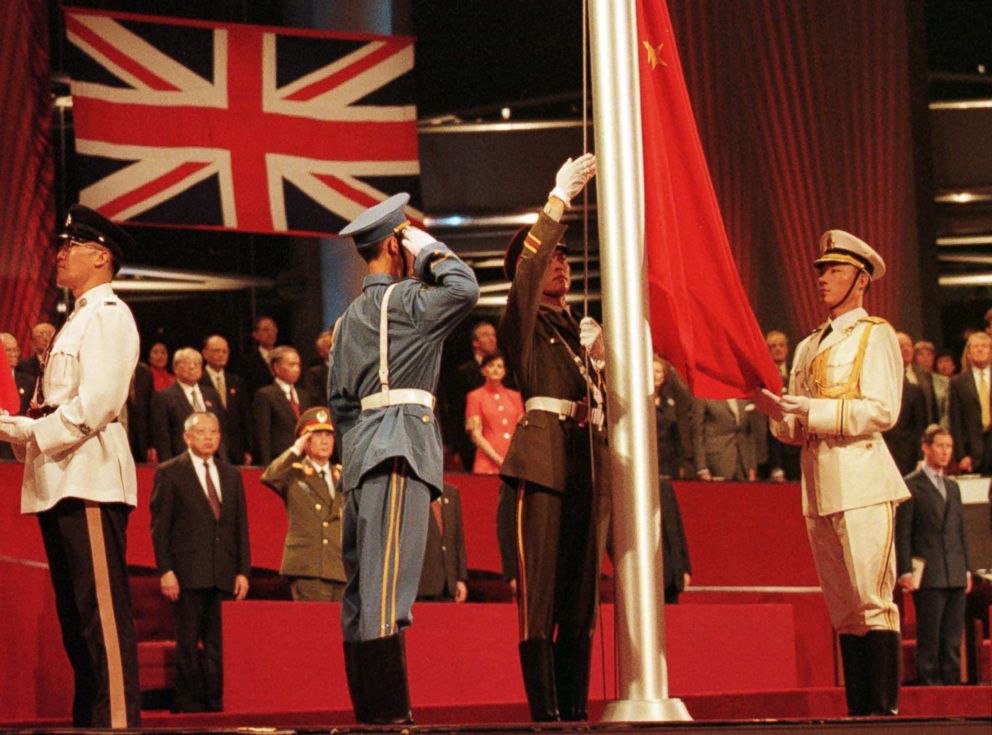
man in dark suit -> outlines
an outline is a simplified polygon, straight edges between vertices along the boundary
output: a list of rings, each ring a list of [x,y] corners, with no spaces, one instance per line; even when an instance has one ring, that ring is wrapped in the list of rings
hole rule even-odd
[[[992,359],[992,337],[983,332],[976,332],[969,337],[966,351],[968,363],[959,374],[951,379],[949,389],[949,405],[950,425],[954,443],[955,456],[960,472],[992,474],[992,413],[989,408],[992,403],[992,375],[989,370]]]
[[[252,333],[254,347],[242,356],[238,369],[246,384],[250,400],[257,390],[268,385],[272,382],[271,363],[271,352],[275,347],[278,334],[278,328],[275,321],[267,316],[261,316],[256,320]]]
[[[190,450],[157,467],[150,504],[152,536],[162,592],[173,604],[177,642],[177,667],[175,705],[177,711],[221,711],[222,703],[221,601],[244,600],[249,589],[250,555],[246,505],[241,477],[237,469],[215,455],[220,445],[220,425],[215,414],[196,411],[187,418],[184,438]],[[202,661],[197,647],[201,641],[203,645]]]
[[[690,416],[697,476],[701,479],[710,480],[717,478],[740,481],[755,480],[757,476],[757,466],[762,456],[767,454],[765,440],[768,429],[763,414],[757,411],[753,403],[742,399],[707,399],[697,398],[693,401]]]
[[[254,436],[257,462],[266,466],[293,444],[296,438],[296,425],[303,411],[314,405],[314,400],[308,392],[295,387],[301,373],[301,364],[299,355],[293,347],[281,346],[271,350],[271,365],[274,381],[256,392],[253,401]]]
[[[659,482],[662,528],[664,588],[665,604],[677,604],[679,596],[689,585],[691,580],[691,567],[688,548],[680,508],[671,481],[662,477]]]
[[[151,402],[151,440],[156,453],[155,461],[164,461],[187,451],[184,438],[186,418],[195,411],[206,411],[216,415],[221,426],[226,422],[225,413],[219,396],[212,386],[200,386],[199,382],[202,375],[202,356],[194,348],[186,347],[176,351],[173,356],[173,370],[177,380],[174,384],[153,394]],[[227,457],[227,443],[222,435],[221,440],[221,455]]]
[[[330,350],[333,344],[333,333],[329,330],[320,333],[316,339],[315,344],[319,359],[317,363],[309,366],[304,373],[301,383],[301,387],[310,394],[316,405],[326,407],[328,403],[327,398],[327,388],[329,369],[328,362]]]
[[[956,482],[943,474],[953,455],[953,441],[949,431],[933,423],[926,430],[921,444],[925,458],[922,468],[905,478],[912,497],[898,507],[896,521],[898,582],[903,589],[913,593],[917,622],[916,662],[919,681],[924,684],[955,684],[960,682],[960,648],[965,610],[965,597],[971,586],[961,493]],[[913,562],[919,558],[924,565],[919,587],[914,583]]]
[[[56,332],[55,328],[51,323],[43,322],[33,326],[30,333],[30,343],[32,354],[16,363],[18,370],[34,378],[38,377],[41,373],[40,356],[45,354]]]
[[[468,577],[460,495],[457,487],[445,482],[441,496],[432,501],[424,561],[416,598],[423,600],[464,602],[468,595],[467,581]]]
[[[151,403],[154,392],[153,377],[148,365],[140,361],[136,367],[131,380],[126,407],[126,426],[133,457],[140,462],[148,461],[149,450],[152,446],[151,441]]]
[[[920,456],[920,442],[927,425],[927,411],[924,393],[920,386],[909,382],[904,376],[900,410],[896,424],[889,430],[882,432],[884,440],[899,470],[904,476],[915,470]]]
[[[219,335],[212,335],[205,340],[202,351],[205,366],[199,382],[201,386],[213,387],[217,393],[225,414],[225,422],[221,429],[227,445],[229,460],[236,465],[250,465],[252,461],[250,446],[251,438],[251,398],[246,389],[244,380],[238,375],[227,370],[230,352],[226,339]]]
[[[938,422],[940,417],[931,373],[915,363],[916,347],[912,339],[907,333],[897,332],[897,337],[903,362],[903,368],[907,382],[920,388],[923,396],[926,414],[924,426]],[[914,448],[918,445],[919,441],[915,441]]]
[[[799,460],[801,447],[779,441],[771,432],[769,427],[766,436],[768,456],[767,461],[759,469],[760,476],[776,481],[797,481],[801,479],[800,461]],[[784,385],[789,385],[789,359],[790,345],[788,337],[783,331],[773,330],[765,334],[766,344]]]

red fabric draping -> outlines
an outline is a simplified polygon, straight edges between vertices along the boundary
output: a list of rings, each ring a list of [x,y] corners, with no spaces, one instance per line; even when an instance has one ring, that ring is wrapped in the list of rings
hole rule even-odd
[[[0,330],[14,334],[23,345],[28,337],[30,326],[48,312],[55,294],[50,287],[56,262],[49,238],[54,226],[54,167],[51,140],[51,104],[49,95],[48,6],[33,0],[9,0],[0,4],[0,48],[4,48],[4,61],[0,75],[0,146],[0,195]]]
[[[7,354],[0,354],[0,408],[10,414],[15,414],[19,413],[20,403],[16,385],[14,381],[6,355]]]
[[[918,335],[921,320],[919,252],[911,109],[911,38],[906,0],[877,3],[848,0],[826,3],[819,0],[668,0],[691,100],[735,258],[763,329],[784,329],[795,341],[826,318],[816,298],[811,265],[820,233],[830,227],[848,230],[868,241],[886,259],[888,274],[868,292],[867,309]]]
[[[763,385],[777,392],[782,382],[770,356],[740,280],[697,130],[665,2],[638,0],[638,40],[644,167],[645,217],[645,241],[650,319],[655,349],[672,362],[697,396],[711,398],[744,397],[751,389]]]

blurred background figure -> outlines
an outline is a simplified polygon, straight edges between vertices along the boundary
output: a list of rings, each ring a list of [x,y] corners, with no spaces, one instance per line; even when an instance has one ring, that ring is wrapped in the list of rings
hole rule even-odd
[[[318,355],[318,362],[309,366],[304,373],[300,386],[309,393],[315,402],[315,405],[328,406],[327,393],[327,388],[329,368],[329,356],[333,343],[333,334],[331,330],[327,330],[320,333],[314,342]]]
[[[504,357],[498,350],[482,357],[479,371],[485,382],[482,386],[470,392],[466,397],[465,428],[477,450],[471,472],[478,474],[498,474],[518,422],[525,414],[520,392],[505,387],[503,383],[506,373]]]
[[[656,354],[653,359],[654,401],[658,447],[658,468],[659,474],[666,477],[679,478],[685,476],[685,462],[691,458],[691,437],[690,418],[692,402],[691,395],[679,376],[669,363]]]
[[[429,521],[424,561],[417,596],[418,600],[465,602],[468,596],[467,581],[468,577],[460,495],[457,487],[444,482],[441,496],[431,501],[431,515]]]
[[[155,392],[161,391],[175,383],[176,377],[168,370],[169,356],[168,349],[164,343],[160,342],[156,342],[150,347],[148,355],[148,365],[152,375],[153,381],[153,388]]]
[[[992,414],[990,410],[992,385],[990,366],[992,362],[992,338],[985,332],[972,332],[966,344],[965,352],[968,367],[963,366],[960,374],[951,379],[949,389],[949,406],[950,428],[954,443],[954,452],[960,472],[969,473],[992,474]]]
[[[46,353],[55,334],[57,329],[51,324],[44,321],[33,326],[30,333],[30,354],[22,359],[16,364],[20,371],[36,378],[41,373],[40,357]]]

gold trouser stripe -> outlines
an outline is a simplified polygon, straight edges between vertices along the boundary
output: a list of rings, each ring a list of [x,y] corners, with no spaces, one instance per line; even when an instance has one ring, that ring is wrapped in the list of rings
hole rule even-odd
[[[391,634],[391,624],[388,618],[387,591],[389,587],[387,583],[388,579],[389,564],[392,554],[393,531],[396,519],[395,496],[395,486],[397,474],[397,460],[394,460],[393,471],[390,476],[388,496],[389,510],[389,518],[386,536],[386,546],[383,561],[381,588],[380,635],[385,636]]]
[[[517,579],[518,587],[517,591],[520,614],[520,641],[526,640],[528,627],[526,567],[523,536],[523,521],[522,521],[525,490],[525,481],[521,480],[518,482],[517,499],[517,529],[518,572]]]
[[[401,468],[398,482],[397,503],[398,520],[395,528],[393,572],[391,585],[390,626],[396,621],[396,592],[400,562],[400,545],[403,520],[405,488],[405,471],[406,467],[405,460],[400,460]]]
[[[885,554],[882,567],[877,586],[877,594],[880,600],[888,600],[884,593],[884,589],[889,572],[890,560],[894,547],[894,527],[893,504],[890,502],[885,504],[887,511],[887,522],[886,535]],[[886,613],[887,622],[891,627],[893,624],[892,619],[894,612],[889,608]]]
[[[85,511],[92,562],[97,604],[107,663],[111,728],[127,728],[127,712],[120,645],[112,596],[103,530],[101,510],[98,504],[86,500]]]

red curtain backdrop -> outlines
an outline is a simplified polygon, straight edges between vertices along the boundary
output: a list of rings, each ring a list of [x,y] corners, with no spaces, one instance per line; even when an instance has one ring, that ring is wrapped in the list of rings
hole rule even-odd
[[[865,3],[861,0],[668,0],[692,103],[734,255],[763,330],[782,328],[797,340],[826,318],[816,299],[811,265],[820,233],[829,228],[846,229],[866,240],[884,256],[889,272],[869,293],[866,308],[912,334],[919,334],[921,320],[920,281],[911,124],[910,36],[907,0]]]
[[[51,139],[51,103],[49,95],[48,4],[34,0],[6,0],[0,4],[0,46],[3,50],[4,61],[0,68],[0,166],[0,330],[15,334],[24,350],[31,325],[46,317],[54,298],[53,279],[55,259],[49,240],[54,227],[54,169]]]

